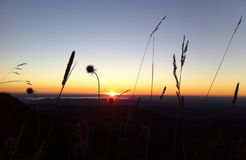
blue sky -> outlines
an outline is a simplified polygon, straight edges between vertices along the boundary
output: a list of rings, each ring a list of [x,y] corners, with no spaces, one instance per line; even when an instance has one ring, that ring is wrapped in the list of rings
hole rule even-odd
[[[241,16],[245,17],[246,9],[246,1],[240,0],[209,0],[205,1],[197,0],[127,0],[123,1],[117,0],[106,0],[102,1],[88,0],[55,1],[49,0],[36,1],[26,0],[21,1],[13,0],[1,0],[0,5],[0,28],[1,42],[0,46],[1,68],[0,76],[4,75],[9,69],[19,63],[28,62],[20,77],[13,75],[9,79],[28,79],[32,81],[37,91],[43,92],[59,90],[66,64],[72,50],[76,50],[76,59],[77,65],[66,88],[65,92],[95,92],[96,79],[85,72],[86,65],[93,64],[98,70],[103,86],[102,90],[106,92],[113,90],[119,91],[133,88],[137,72],[149,35],[161,18],[167,14],[166,19],[155,35],[155,88],[154,93],[158,95],[164,84],[169,88],[167,92],[171,94],[175,94],[175,83],[172,73],[172,53],[180,54],[183,34],[190,40],[190,44],[184,69],[183,89],[186,94],[197,94],[202,95],[206,92],[236,24]],[[212,92],[214,94],[229,94],[239,80],[241,84],[240,91],[246,95],[246,78],[243,71],[245,67],[246,51],[245,45],[246,37],[245,22],[244,18],[228,53]],[[143,65],[137,90],[141,93],[149,91],[151,70],[151,47],[150,47]],[[2,86],[2,90],[11,92],[15,89],[22,90],[27,86],[11,84],[6,86]]]

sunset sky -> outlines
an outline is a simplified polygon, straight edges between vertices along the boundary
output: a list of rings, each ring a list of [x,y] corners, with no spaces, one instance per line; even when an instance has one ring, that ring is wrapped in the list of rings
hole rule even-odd
[[[167,14],[167,17],[155,34],[155,59],[154,82],[154,94],[159,95],[162,91],[163,87],[167,85],[167,95],[175,95],[175,80],[172,74],[173,70],[172,57],[175,52],[179,66],[183,34],[190,41],[186,61],[183,68],[182,91],[185,95],[205,95],[223,55],[231,35],[240,17],[244,16],[242,22],[232,42],[222,67],[211,91],[211,95],[232,95],[237,82],[240,82],[239,96],[246,96],[246,18],[246,0],[240,0],[141,0],[43,0],[39,1],[31,0],[0,0],[0,80],[12,67],[24,62],[29,63],[20,71],[21,75],[10,74],[6,80],[31,80],[36,93],[55,93],[59,92],[65,69],[71,53],[75,49],[75,60],[77,64],[65,88],[63,93],[97,93],[97,83],[96,76],[86,73],[86,66],[90,64],[94,65],[101,81],[101,87],[102,93],[111,91],[120,92],[129,89],[133,90],[139,66],[150,34],[162,17]],[[137,87],[136,94],[150,94],[152,42],[147,52],[140,75]],[[19,92],[24,92],[28,85],[15,83],[0,85],[0,91],[12,93]]]

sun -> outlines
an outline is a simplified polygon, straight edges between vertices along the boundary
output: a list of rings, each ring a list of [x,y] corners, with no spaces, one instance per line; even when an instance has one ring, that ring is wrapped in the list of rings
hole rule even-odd
[[[111,97],[114,97],[118,95],[119,95],[119,93],[112,91],[105,93]]]

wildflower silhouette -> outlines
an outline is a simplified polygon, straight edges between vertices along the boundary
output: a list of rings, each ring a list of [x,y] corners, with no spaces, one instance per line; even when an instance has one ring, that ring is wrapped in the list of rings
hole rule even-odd
[[[34,92],[32,88],[27,88],[26,90],[27,94],[33,94]]]
[[[89,73],[93,75],[94,73],[96,75],[98,82],[98,93],[99,103],[100,101],[100,82],[99,77],[96,72],[96,70],[93,65],[88,65],[86,68],[87,73]]]
[[[37,117],[38,121],[38,125],[37,138],[35,146],[35,149],[37,147],[40,136],[41,125],[41,121],[39,111],[39,107],[36,93],[35,92],[31,87],[29,87],[26,89],[26,93],[30,95],[34,95],[35,99],[36,107]]]

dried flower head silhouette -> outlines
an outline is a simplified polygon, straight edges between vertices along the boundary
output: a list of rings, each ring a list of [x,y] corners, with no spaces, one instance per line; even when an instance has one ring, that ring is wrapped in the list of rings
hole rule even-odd
[[[34,92],[32,88],[27,88],[26,91],[27,94],[33,94]]]
[[[98,75],[97,75],[95,67],[92,65],[88,65],[86,68],[87,73],[89,73],[93,75],[94,73],[96,75],[98,82],[98,97],[100,103],[100,81]]]

